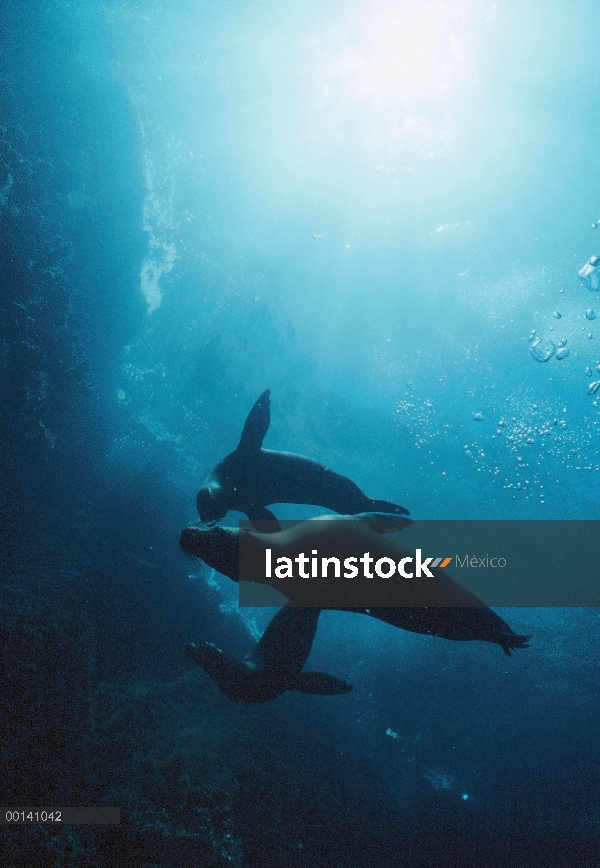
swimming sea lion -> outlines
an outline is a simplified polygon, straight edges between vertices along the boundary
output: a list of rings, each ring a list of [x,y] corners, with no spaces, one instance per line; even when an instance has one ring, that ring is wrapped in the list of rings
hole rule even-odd
[[[264,703],[277,697],[287,690],[294,690],[312,694],[333,695],[343,694],[352,690],[352,686],[330,675],[316,672],[301,672],[309,656],[316,631],[320,610],[312,608],[283,607],[270,622],[260,640],[241,662],[209,643],[198,646],[190,643],[186,648],[188,655],[205,670],[229,698],[248,704]]]
[[[266,506],[275,503],[288,503],[317,505],[342,514],[355,514],[368,511],[376,511],[399,515],[410,514],[404,507],[385,501],[368,498],[352,480],[326,468],[321,464],[301,455],[262,449],[262,443],[270,424],[270,390],[266,390],[257,400],[247,417],[237,449],[224,458],[206,478],[197,495],[196,502],[198,512],[203,523],[213,523],[223,518],[230,509],[247,514],[250,520],[273,521],[272,530],[276,531],[281,529],[273,513]]]
[[[265,550],[271,548],[274,564],[279,556],[294,557],[295,553],[317,550],[324,557],[334,556],[342,551],[357,550],[370,552],[374,560],[387,557],[396,562],[413,554],[394,540],[385,537],[366,521],[356,516],[346,516],[343,521],[328,521],[314,520],[302,522],[288,530],[273,534],[230,528],[184,528],[179,543],[186,553],[199,557],[221,573],[239,582],[239,534],[244,534],[245,555],[255,581],[268,584],[285,595],[294,604],[305,605],[312,591],[308,581],[296,578],[264,578]],[[462,641],[477,639],[499,644],[508,656],[512,649],[528,647],[529,636],[515,634],[507,624],[475,595],[455,582],[446,569],[430,568],[434,578],[426,581],[390,579],[398,605],[373,607],[352,604],[353,593],[359,595],[364,585],[364,578],[346,581],[338,604],[322,607],[366,614],[407,630]]]

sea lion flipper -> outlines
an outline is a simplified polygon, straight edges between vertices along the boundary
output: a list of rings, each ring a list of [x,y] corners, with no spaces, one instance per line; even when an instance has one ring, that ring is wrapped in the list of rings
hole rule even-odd
[[[504,652],[507,656],[511,656],[511,650],[530,647],[529,643],[533,636],[530,636],[511,633],[510,634],[502,633],[501,632],[498,644],[500,644]]]
[[[356,515],[356,517],[367,524],[371,530],[381,534],[386,534],[400,531],[409,526],[415,523],[412,519],[402,517],[394,514],[379,512],[365,512]]]
[[[205,642],[198,646],[189,642],[186,646],[186,652],[193,661],[202,667],[223,693],[234,701],[240,701],[246,704],[253,704],[265,701],[273,697],[269,695],[263,697],[261,689],[260,676],[252,665],[237,659],[218,648],[213,643]],[[276,691],[275,695],[282,691]]]
[[[212,643],[208,642],[204,642],[199,645],[192,643],[187,643],[185,647],[186,653],[192,660],[211,674],[211,665],[215,660],[238,663],[240,663],[224,652]]]
[[[266,389],[261,395],[255,403],[247,417],[245,422],[239,444],[236,451],[241,452],[254,452],[259,450],[270,425],[270,390]]]
[[[354,687],[335,677],[324,673],[314,672],[305,672],[297,675],[288,689],[291,689],[310,694],[325,695],[338,695],[350,692]]]
[[[373,499],[371,502],[371,507],[373,511],[389,514],[400,515],[409,515],[410,513],[407,509],[399,505],[382,500],[377,500]]]
[[[253,506],[249,508],[249,519],[255,530],[261,533],[276,533],[281,531],[282,527],[274,514],[270,510],[265,507],[259,506]]]

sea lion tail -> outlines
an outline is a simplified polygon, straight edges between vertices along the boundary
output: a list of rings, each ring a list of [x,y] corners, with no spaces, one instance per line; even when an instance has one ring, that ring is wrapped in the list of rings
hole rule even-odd
[[[354,687],[333,676],[324,673],[314,672],[306,672],[298,674],[294,677],[293,681],[287,689],[300,691],[304,693],[322,695],[340,695],[350,692]]]
[[[501,633],[496,641],[500,644],[504,652],[508,656],[510,656],[512,650],[523,648],[529,648],[532,636],[522,635],[511,633]]]
[[[270,425],[270,390],[266,389],[260,396],[255,403],[247,417],[243,428],[241,437],[236,451],[247,451],[254,452],[259,450]]]

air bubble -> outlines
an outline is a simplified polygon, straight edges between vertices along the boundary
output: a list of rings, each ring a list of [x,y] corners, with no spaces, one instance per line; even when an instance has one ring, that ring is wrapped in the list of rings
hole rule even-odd
[[[540,339],[534,343],[529,351],[533,359],[538,362],[546,362],[554,355],[556,348],[553,342],[549,340],[542,340]]]

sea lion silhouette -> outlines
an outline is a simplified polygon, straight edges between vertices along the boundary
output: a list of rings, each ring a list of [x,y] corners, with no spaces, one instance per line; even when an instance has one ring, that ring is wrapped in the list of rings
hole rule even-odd
[[[262,449],[262,443],[270,424],[270,390],[265,390],[257,400],[246,419],[238,447],[215,467],[202,484],[196,499],[197,510],[203,523],[213,523],[223,518],[229,509],[245,513],[251,521],[272,521],[271,529],[277,531],[282,529],[274,515],[266,506],[275,503],[288,503],[317,505],[344,514],[352,514],[375,511],[397,515],[409,515],[408,510],[399,505],[367,497],[351,479],[326,468],[321,464],[301,455]],[[412,520],[406,519],[405,524],[412,524]]]
[[[333,676],[317,672],[302,672],[311,650],[317,627],[320,609],[283,606],[270,622],[260,640],[242,661],[227,654],[208,642],[196,647],[192,642],[185,647],[188,655],[205,670],[229,698],[248,704],[264,703],[277,697],[287,690],[292,690],[321,695],[334,695],[345,694],[352,690],[352,686]]]
[[[250,564],[256,563],[255,580],[268,584],[283,593],[293,604],[304,605],[307,582],[297,578],[264,578],[265,550],[271,548],[273,563],[283,553],[317,550],[324,556],[349,549],[350,538],[359,550],[370,552],[375,560],[381,557],[389,557],[396,561],[413,554],[393,540],[384,538],[381,533],[389,533],[398,517],[388,516],[389,521],[380,525],[370,516],[343,516],[341,521],[312,520],[300,523],[286,531],[264,534],[253,531],[219,527],[211,528],[186,527],[182,532],[179,544],[186,553],[201,558],[211,567],[239,582],[239,537],[242,532],[250,546]],[[455,582],[445,569],[430,568],[435,578],[426,582],[398,582],[392,578],[400,602],[397,606],[366,607],[361,605],[330,605],[322,607],[369,615],[406,630],[461,641],[480,640],[498,644],[508,656],[513,649],[529,647],[530,636],[515,634],[509,625],[475,595]],[[351,598],[353,586],[347,583],[347,598]],[[408,602],[402,603],[404,593]]]

